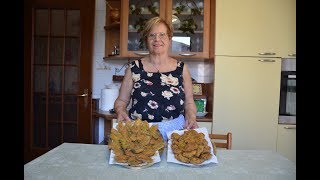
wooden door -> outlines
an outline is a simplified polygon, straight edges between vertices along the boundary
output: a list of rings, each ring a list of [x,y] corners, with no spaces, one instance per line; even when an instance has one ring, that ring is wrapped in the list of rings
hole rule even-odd
[[[92,143],[91,97],[92,65],[94,18],[95,10],[95,0],[77,1],[79,0],[26,0],[24,8],[24,102],[24,162],[26,163],[44,153],[65,142]]]

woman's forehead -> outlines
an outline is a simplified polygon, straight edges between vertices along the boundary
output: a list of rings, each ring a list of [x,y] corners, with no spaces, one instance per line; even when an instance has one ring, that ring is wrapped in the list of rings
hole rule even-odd
[[[162,23],[158,24],[157,24],[152,27],[150,32],[152,33],[153,32],[166,32],[167,31],[167,27]]]

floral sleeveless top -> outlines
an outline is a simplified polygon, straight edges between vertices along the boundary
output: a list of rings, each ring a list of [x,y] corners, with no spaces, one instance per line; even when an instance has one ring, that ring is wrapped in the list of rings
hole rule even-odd
[[[144,71],[143,65],[139,59],[138,62],[139,66],[136,65],[135,61],[130,63],[130,67],[132,72],[133,88],[131,94],[132,100],[131,98],[132,105],[129,111],[129,116],[134,120],[138,118],[145,120],[149,122],[160,122],[163,120],[170,120],[178,117],[179,115],[184,113],[184,105],[185,97],[183,83],[183,77],[182,73],[183,71],[184,63],[180,61],[177,62],[177,68],[173,71],[161,73],[157,72],[148,72]]]

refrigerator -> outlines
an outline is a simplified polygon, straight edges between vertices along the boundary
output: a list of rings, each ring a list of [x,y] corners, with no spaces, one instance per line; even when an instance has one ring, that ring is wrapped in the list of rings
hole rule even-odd
[[[235,0],[230,0],[226,1],[220,0],[216,0],[216,19],[214,69],[213,112],[212,133],[225,133],[230,132],[233,134],[232,143],[232,149],[255,149],[272,150],[276,151],[277,141],[277,133],[279,106],[281,70],[281,58],[279,55],[280,50],[275,42],[272,47],[272,38],[265,37],[271,33],[260,29],[266,29],[266,25],[259,25],[253,24],[251,29],[251,23],[260,21],[253,19],[259,17],[262,9],[248,8],[244,10],[240,8],[244,6],[250,6],[267,7],[266,4],[260,4],[264,6],[248,4],[244,4],[249,0],[239,2]],[[253,14],[254,10],[258,14]],[[267,1],[260,1],[267,3]],[[258,17],[251,17],[256,15]]]
[[[276,150],[277,132],[279,106],[281,59],[279,58],[242,57],[233,56],[216,56],[214,68],[214,87],[213,110],[213,114],[212,133],[221,133],[232,132],[233,136],[232,143],[232,149],[261,149]]]

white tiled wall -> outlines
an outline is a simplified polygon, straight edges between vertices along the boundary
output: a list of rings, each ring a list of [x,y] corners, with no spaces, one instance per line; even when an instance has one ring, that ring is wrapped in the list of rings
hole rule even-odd
[[[112,84],[112,76],[115,75],[115,70],[116,68],[120,69],[128,60],[108,60],[107,62],[103,60],[105,47],[105,31],[104,31],[106,11],[106,5],[105,0],[96,0],[95,26],[94,35],[94,50],[93,63],[93,85],[92,83],[93,93],[92,91],[93,98],[100,98],[101,90],[106,86],[104,85]],[[203,62],[195,62],[187,61],[185,62],[189,67],[191,75],[197,82],[204,83],[208,83],[213,82],[213,70],[212,66]],[[104,136],[103,131],[104,133],[104,123],[101,118],[99,121],[99,142],[103,141]],[[125,68],[124,68],[116,75],[123,75]]]

